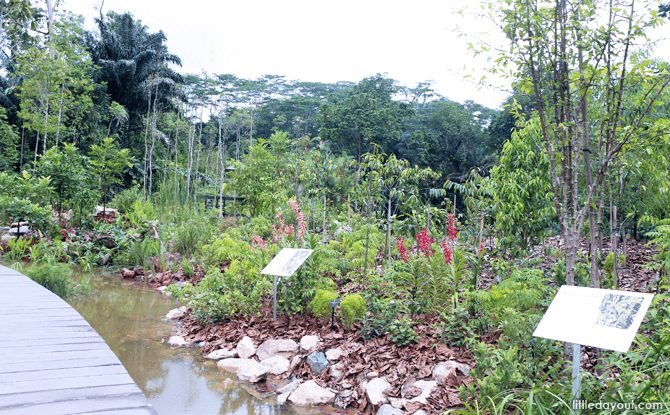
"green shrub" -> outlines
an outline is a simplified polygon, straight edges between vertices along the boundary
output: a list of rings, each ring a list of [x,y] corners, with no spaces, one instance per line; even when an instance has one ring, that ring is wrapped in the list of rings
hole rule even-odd
[[[344,298],[340,304],[340,316],[346,328],[350,329],[355,319],[360,319],[366,314],[366,304],[364,299],[358,294],[350,294]]]
[[[401,319],[396,319],[388,326],[387,330],[387,334],[390,334],[392,341],[398,346],[403,346],[407,345],[411,343],[417,342],[417,336],[416,332],[412,328],[413,321],[409,318],[399,318]]]
[[[195,255],[197,249],[201,246],[210,242],[214,233],[215,228],[201,219],[193,219],[181,224],[176,228],[173,240],[174,245],[172,251],[180,253],[184,258],[190,258]]]
[[[40,266],[34,266],[26,270],[26,275],[36,282],[53,292],[62,298],[67,298],[70,294],[76,285],[70,278],[72,272],[69,266],[62,264],[48,264]]]
[[[331,312],[330,301],[338,299],[338,295],[336,292],[324,290],[318,290],[316,295],[313,300],[309,303],[309,307],[313,314],[318,317],[326,318],[326,319],[330,316]]]
[[[116,209],[121,213],[127,214],[129,212],[133,209],[133,204],[138,201],[142,204],[142,197],[140,193],[139,188],[134,187],[132,188],[126,189],[119,193],[117,193],[108,205]]]

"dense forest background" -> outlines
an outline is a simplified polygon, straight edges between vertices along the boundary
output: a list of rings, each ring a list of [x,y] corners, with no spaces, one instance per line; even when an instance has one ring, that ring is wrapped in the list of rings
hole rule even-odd
[[[441,173],[442,177],[462,181],[473,167],[490,168],[514,126],[514,117],[507,111],[495,111],[468,100],[462,104],[436,94],[429,82],[419,83],[415,88],[401,87],[396,81],[378,73],[357,83],[341,82],[333,84],[290,80],[278,75],[266,75],[256,79],[241,79],[232,74],[181,74],[173,69],[181,65],[181,59],[167,51],[163,32],[152,33],[134,15],[109,12],[96,19],[98,31],[84,31],[82,18],[50,9],[31,6],[28,1],[9,1],[2,5],[2,70],[0,103],[3,107],[0,164],[7,171],[31,170],[49,148],[57,149],[72,143],[83,155],[106,137],[113,137],[120,147],[127,149],[134,162],[125,172],[124,184],[140,183],[149,195],[166,173],[175,171],[202,186],[217,182],[222,156],[226,164],[243,159],[250,146],[278,131],[284,131],[292,144],[306,149],[313,148],[346,162],[359,159],[376,143],[382,152]]]

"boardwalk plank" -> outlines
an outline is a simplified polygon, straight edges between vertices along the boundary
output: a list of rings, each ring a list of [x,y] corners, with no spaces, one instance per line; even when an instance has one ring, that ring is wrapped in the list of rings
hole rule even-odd
[[[61,378],[56,383],[53,379],[20,381],[9,383],[0,383],[0,399],[5,395],[30,392],[34,392],[51,390],[72,389],[101,386],[109,386],[130,384],[134,383],[131,377],[126,373],[120,374],[112,374],[93,376],[82,376]]]
[[[118,359],[103,340],[78,312],[57,296],[18,272],[0,266],[0,284],[3,288],[4,301],[0,302],[0,333],[11,333],[0,338],[0,414],[5,415],[19,414],[24,415],[38,414],[59,415],[92,414],[97,413],[108,415],[156,415],[155,411]]]
[[[0,374],[0,383],[6,383],[35,380],[58,379],[71,377],[84,376],[96,376],[108,374],[124,374],[126,371],[122,364],[117,365],[97,366],[90,366],[82,368],[76,368],[60,369],[25,372],[17,372]]]
[[[151,411],[146,398],[141,392],[137,395],[111,397],[104,397],[93,399],[80,399],[62,402],[54,402],[3,409],[0,413],[4,415],[72,415],[83,414],[98,411],[123,410],[146,408]]]
[[[134,384],[121,385],[58,390],[42,391],[3,396],[0,402],[0,414],[3,409],[30,404],[42,404],[46,403],[68,401],[76,399],[94,399],[107,396],[123,396],[134,395],[141,393],[139,388]]]

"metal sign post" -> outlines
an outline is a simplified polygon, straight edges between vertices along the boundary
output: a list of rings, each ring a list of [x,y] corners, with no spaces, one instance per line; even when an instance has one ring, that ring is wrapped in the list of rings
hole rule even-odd
[[[276,321],[276,310],[277,300],[276,302],[277,294],[277,277],[278,276],[274,275],[273,292],[273,321]]]
[[[581,382],[580,366],[581,360],[581,345],[573,342],[573,369],[572,374],[573,380],[572,385],[573,407],[573,413],[577,413],[574,408],[575,408],[574,402],[579,400],[580,396]]]
[[[283,248],[261,272],[261,274],[273,275],[273,321],[276,321],[277,289],[277,283],[278,277],[290,277],[304,262],[311,254],[314,250],[301,249]]]

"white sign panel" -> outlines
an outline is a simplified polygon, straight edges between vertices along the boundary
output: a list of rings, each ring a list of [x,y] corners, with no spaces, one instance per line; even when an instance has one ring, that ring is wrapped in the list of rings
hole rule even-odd
[[[562,286],[533,334],[533,336],[624,352],[627,352],[652,301],[654,295],[640,293],[572,286]]]
[[[314,250],[283,248],[261,272],[263,274],[278,275],[276,276],[288,277],[292,275],[304,262],[311,254]]]

